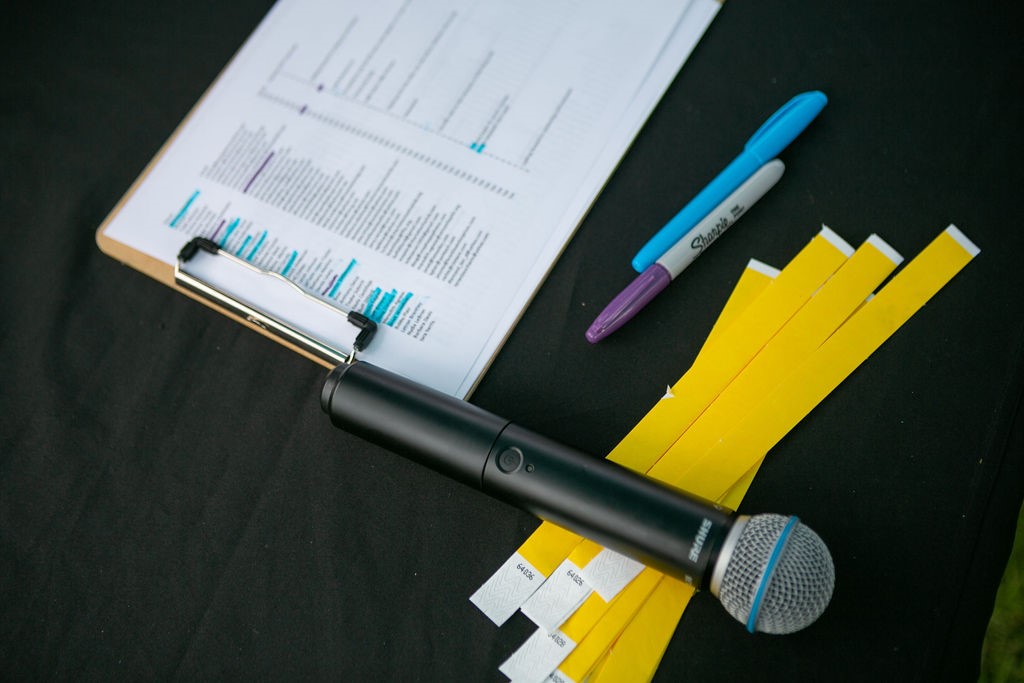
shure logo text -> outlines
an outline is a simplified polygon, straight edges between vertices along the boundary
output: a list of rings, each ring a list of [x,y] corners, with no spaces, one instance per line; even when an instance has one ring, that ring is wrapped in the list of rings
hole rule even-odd
[[[693,544],[688,555],[688,559],[692,562],[696,563],[699,559],[700,553],[710,531],[712,524],[710,520],[705,518],[701,523]]]

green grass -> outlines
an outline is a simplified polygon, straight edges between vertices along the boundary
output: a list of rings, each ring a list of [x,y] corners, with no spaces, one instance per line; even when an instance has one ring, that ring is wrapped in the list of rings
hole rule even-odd
[[[997,594],[995,606],[983,646],[980,679],[981,683],[1007,683],[1024,681],[1024,509],[1018,521],[1013,549]]]

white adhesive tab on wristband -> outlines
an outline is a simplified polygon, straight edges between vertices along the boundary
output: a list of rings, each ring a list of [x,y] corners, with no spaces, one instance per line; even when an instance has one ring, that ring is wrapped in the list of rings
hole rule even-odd
[[[891,246],[876,234],[872,234],[867,238],[866,243],[871,244],[894,263],[897,267],[904,261],[904,257]]]
[[[582,569],[583,576],[592,589],[598,593],[605,601],[609,602],[645,568],[643,564],[614,551],[604,548]]]
[[[944,232],[954,239],[969,255],[972,259],[980,253],[980,248],[971,240],[954,224],[950,224]]]
[[[558,630],[549,633],[539,628],[525,643],[499,667],[499,671],[515,683],[543,683],[576,646],[576,642]]]
[[[751,258],[747,264],[747,268],[773,279],[779,276],[781,270],[775,267],[769,265],[757,259]]]
[[[518,552],[510,556],[502,566],[470,597],[470,601],[480,609],[491,621],[500,626],[512,616],[515,612],[545,581],[545,577]]]
[[[591,594],[592,588],[585,580],[580,568],[567,558],[548,579],[523,604],[521,609],[524,614],[539,627],[550,633],[556,631],[562,624]]]
[[[825,239],[831,243],[847,257],[851,256],[854,252],[854,248],[844,239],[827,226],[823,225],[822,226],[819,234]]]

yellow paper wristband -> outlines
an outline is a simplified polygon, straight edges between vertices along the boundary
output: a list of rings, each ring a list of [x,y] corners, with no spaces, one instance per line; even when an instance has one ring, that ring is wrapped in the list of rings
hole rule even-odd
[[[847,258],[853,251],[840,237],[825,227],[797,255],[732,324],[722,332],[714,346],[706,345],[698,360],[671,389],[674,398],[660,401],[645,417],[643,428],[632,430],[607,458],[636,471],[647,472],[674,442],[742,369],[760,349]]]
[[[578,535],[545,521],[516,551],[544,575],[550,575],[583,539]],[[747,308],[778,274],[776,270],[758,261],[752,260],[745,269],[709,335],[709,340],[718,335]],[[645,433],[656,433],[662,428],[649,426],[652,419],[648,414],[623,441],[638,441],[637,450],[643,449],[642,441]],[[703,348],[708,348],[710,341],[706,341]]]
[[[690,490],[699,490],[710,499],[718,499],[776,443],[970,261],[979,251],[955,226],[950,226],[897,274],[878,294],[865,304],[804,362],[758,404],[757,408],[736,424],[698,459],[679,485]]]
[[[699,360],[706,350],[717,345],[723,333],[746,311],[748,307],[779,275],[781,271],[756,259],[750,259],[733,289],[706,338],[696,358]]]
[[[652,679],[682,614],[694,593],[693,587],[671,577],[662,577],[658,585],[614,643],[599,667],[594,667],[595,674],[589,679],[592,683],[644,683]],[[572,680],[583,681],[581,677]]]
[[[605,609],[593,609],[585,611],[586,604],[569,618],[560,630],[578,643],[559,667],[559,671],[574,681],[582,681],[591,668],[619,635],[626,624],[630,622],[663,578],[662,574],[647,567],[610,603],[604,603]],[[599,606],[603,602],[595,593],[588,600]]]
[[[649,476],[679,486],[683,475],[693,463],[785,377],[838,328],[892,272],[903,258],[877,236],[871,236],[785,324],[751,360],[695,422],[648,472]]]
[[[660,401],[613,451],[609,458],[637,471],[646,472],[716,395],[788,318],[843,262],[852,251],[848,244],[828,228],[823,228],[775,278],[752,261],[747,270],[756,273],[740,279],[744,286],[735,291],[715,328],[715,345],[705,344],[698,360],[675,386],[675,390],[688,392],[683,401],[672,398]],[[581,537],[543,522],[535,533],[471,596],[471,600],[496,624],[501,624],[536,591],[543,579],[550,575],[581,541]],[[749,305],[740,305],[745,297],[757,295]]]
[[[765,453],[809,411],[978,253],[978,248],[953,225],[941,234],[870,302],[860,307],[847,323],[791,377],[777,389],[765,403],[731,433],[751,438],[725,440],[731,447],[716,447],[700,460],[683,482],[686,488],[734,508],[738,507]],[[650,680],[689,598],[675,602],[655,602],[652,596],[626,626],[612,650],[589,664],[594,665],[600,660],[600,669],[591,679],[594,683]],[[734,467],[716,471],[711,463],[730,462]],[[700,476],[709,471],[714,475],[709,477]],[[786,410],[773,410],[782,405]]]

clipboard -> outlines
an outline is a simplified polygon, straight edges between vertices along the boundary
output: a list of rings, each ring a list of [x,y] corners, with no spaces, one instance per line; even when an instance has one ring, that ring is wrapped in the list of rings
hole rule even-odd
[[[332,368],[343,362],[353,362],[357,354],[369,345],[377,331],[376,322],[356,311],[345,311],[305,292],[297,285],[279,274],[263,270],[223,250],[214,241],[199,237],[193,238],[183,245],[174,264],[170,265],[111,237],[106,232],[112,221],[172,145],[181,131],[219,81],[219,75],[111,211],[96,232],[96,243],[104,254],[205,305],[246,327],[327,368]],[[218,264],[266,281],[274,280],[286,287],[293,305],[318,305],[327,315],[326,320],[335,320],[340,331],[348,322],[354,329],[348,344],[342,344],[306,329],[289,320],[287,304],[282,310],[253,302],[237,292],[246,290],[230,290],[201,276],[190,273],[190,266],[203,256],[207,258],[219,257]]]
[[[524,99],[489,113],[492,88],[483,86],[448,130],[447,110],[462,105],[464,86],[450,66],[463,68],[481,55],[472,24],[460,24],[445,35],[452,49],[432,51],[429,70],[413,59],[402,72],[391,73],[362,100],[345,89],[363,82],[341,79],[351,62],[376,70],[375,25],[390,25],[387,6],[366,2],[337,9],[302,0],[279,0],[229,61],[100,226],[95,237],[101,251],[327,368],[352,356],[367,339],[369,326],[343,309],[344,339],[300,327],[287,319],[292,303],[276,309],[263,306],[262,292],[213,285],[192,269],[212,260],[226,270],[247,270],[224,256],[229,254],[294,281],[306,294],[344,309],[356,309],[385,331],[368,354],[377,364],[463,399],[473,391],[638,131],[719,9],[716,0],[666,7],[644,20],[658,31],[659,41],[639,29],[617,44],[624,66],[614,79],[581,80],[580,64],[594,57],[574,46],[587,44],[593,30],[614,26],[629,11],[613,5],[598,13],[562,16],[550,29],[566,37],[555,52],[533,50],[512,33],[501,53],[509,68],[543,58],[543,68],[516,71],[516,87]],[[422,35],[420,22],[411,20],[395,29],[390,49],[416,57],[415,37]],[[343,43],[333,33],[308,30],[323,25],[342,26],[355,11],[375,20],[357,23],[363,33]],[[195,236],[210,239],[226,251],[197,248],[185,259],[174,257]],[[495,29],[510,10],[493,1]],[[381,103],[398,106],[402,116],[388,114]],[[425,9],[444,19],[444,6]],[[175,228],[157,235],[150,226]],[[437,85],[427,73],[446,75]],[[308,299],[295,289],[294,302]]]
[[[367,348],[376,334],[378,326],[371,318],[355,310],[345,311],[302,290],[298,285],[277,273],[261,269],[221,248],[217,243],[202,237],[192,238],[181,248],[173,267],[106,236],[101,227],[96,236],[101,250],[157,280],[327,368],[355,361],[357,354]],[[259,304],[238,293],[252,289],[244,286],[225,287],[223,282],[240,283],[261,281],[261,288],[275,287],[279,294]],[[313,307],[324,327],[312,330],[295,323],[290,312]],[[212,268],[221,273],[220,278],[207,277]],[[347,343],[338,343],[342,337],[347,337]]]
[[[309,294],[296,284],[279,274],[260,269],[222,249],[212,240],[199,237],[193,238],[183,245],[174,264],[170,265],[107,234],[107,228],[175,143],[192,118],[218,86],[244,47],[244,42],[210,84],[100,225],[95,234],[96,242],[101,252],[153,279],[205,305],[244,326],[329,369],[341,363],[350,363],[370,344],[379,327],[372,319],[356,311],[345,311]],[[263,304],[257,304],[236,291],[230,291],[207,279],[190,273],[188,266],[203,257],[220,256],[219,263],[226,268],[242,269],[265,281],[275,280],[288,287],[293,305],[316,305],[343,330],[345,321],[354,329],[348,343],[344,345],[304,328],[290,320],[286,310],[274,310]]]

